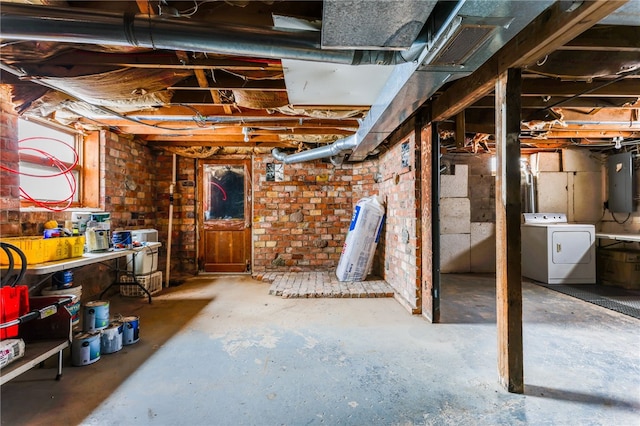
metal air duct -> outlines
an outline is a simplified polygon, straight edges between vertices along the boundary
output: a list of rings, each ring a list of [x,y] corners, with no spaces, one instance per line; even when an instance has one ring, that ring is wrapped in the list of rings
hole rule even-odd
[[[282,153],[275,147],[272,151],[272,156],[277,160],[286,164],[290,164],[332,157],[332,162],[335,166],[341,163],[341,158],[334,158],[339,156],[345,151],[353,148],[359,144],[354,134],[345,138],[340,139],[329,145],[289,155]]]
[[[181,50],[276,59],[292,59],[354,65],[372,64],[381,65],[392,65],[414,61],[422,50],[423,43],[417,42],[410,49],[403,51],[359,50],[321,50],[321,34],[316,31],[285,29],[270,27],[249,27],[226,23],[218,23],[166,18],[154,16],[115,13],[83,9],[67,9],[8,3],[3,3],[0,18],[3,39],[9,39],[142,47],[156,49]]]

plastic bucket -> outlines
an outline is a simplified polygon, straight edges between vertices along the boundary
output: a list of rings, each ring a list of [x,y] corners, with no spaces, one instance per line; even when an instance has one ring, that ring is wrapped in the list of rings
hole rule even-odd
[[[74,327],[79,325],[80,319],[81,298],[82,294],[82,286],[80,286],[63,289],[44,289],[41,291],[41,295],[46,296],[61,296],[68,295],[73,297],[73,301],[63,306],[69,313],[71,317],[72,325]]]
[[[69,271],[60,271],[53,274],[52,281],[53,287],[59,289],[69,288],[73,286],[73,277],[74,279],[73,271],[67,270]]]
[[[112,234],[112,242],[114,250],[123,250],[132,248],[132,238],[131,231],[114,231]]]

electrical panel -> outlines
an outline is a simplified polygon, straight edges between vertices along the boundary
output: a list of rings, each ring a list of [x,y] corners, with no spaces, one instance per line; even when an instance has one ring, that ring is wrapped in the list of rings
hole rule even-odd
[[[608,208],[611,212],[618,213],[631,213],[634,211],[633,200],[633,194],[634,190],[633,185],[633,159],[631,153],[622,153],[609,156],[607,161],[608,173]]]

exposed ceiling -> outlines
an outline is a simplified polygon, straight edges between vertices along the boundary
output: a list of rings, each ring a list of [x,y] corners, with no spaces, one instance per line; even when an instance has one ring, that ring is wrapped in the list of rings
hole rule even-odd
[[[521,140],[524,148],[549,149],[572,145],[611,149],[620,136],[623,145],[638,144],[640,133],[640,0],[597,2],[534,0],[495,1],[379,0],[274,1],[211,0],[187,1],[149,0],[102,2],[90,1],[34,0],[2,3],[0,66],[2,82],[15,85],[14,100],[21,115],[42,117],[82,129],[108,128],[138,137],[152,146],[194,156],[278,149],[275,156],[288,162],[350,153],[348,160],[359,161],[382,150],[393,131],[415,114],[426,114],[422,107],[433,99],[433,112],[442,125],[443,144],[452,151],[477,152],[491,150],[494,118],[491,85],[501,65],[523,68]]]

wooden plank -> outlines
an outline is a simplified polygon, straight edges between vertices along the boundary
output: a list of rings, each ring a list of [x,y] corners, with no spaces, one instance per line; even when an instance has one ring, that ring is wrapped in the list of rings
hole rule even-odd
[[[556,2],[536,18],[500,50],[468,77],[457,81],[433,102],[432,109],[432,120],[437,121],[442,121],[456,114],[475,102],[494,89],[494,83],[497,77],[508,69],[523,67],[545,56],[565,44],[627,2],[625,1],[606,1],[584,2],[574,10],[566,11],[566,2]]]
[[[432,122],[420,129],[420,159],[421,165],[420,169],[421,177],[420,181],[421,233],[421,270],[422,292],[421,303],[422,317],[435,324],[440,321],[439,298],[439,253],[434,253],[434,239],[440,236],[433,233],[437,231],[439,235],[439,222],[433,219],[439,217],[434,211],[434,201],[438,205],[437,194],[434,190],[434,185],[439,185],[439,173],[433,172],[434,162],[439,162],[437,143],[438,134],[434,130],[437,126]]]
[[[522,320],[521,246],[520,225],[521,204],[520,197],[520,144],[518,138],[520,130],[520,95],[521,75],[520,70],[510,69],[499,77],[495,85],[496,101],[496,157],[497,161],[496,184],[496,278],[498,357],[499,382],[511,393],[524,393],[523,368]]]
[[[83,172],[82,181],[81,202],[84,207],[97,208],[101,208],[100,199],[100,161],[101,141],[104,136],[104,132],[90,132],[84,139],[82,153],[83,158],[82,163],[82,168]]]
[[[208,88],[209,84],[203,69],[194,69],[194,73],[201,88]],[[210,89],[210,93],[214,102],[217,104],[221,104],[221,99],[219,91],[214,89]],[[232,113],[230,105],[223,105],[224,112],[227,114],[231,114]]]
[[[634,26],[604,25],[598,25],[581,34],[563,46],[559,47],[558,50],[576,50],[599,51],[605,51],[640,52],[640,27]]]

